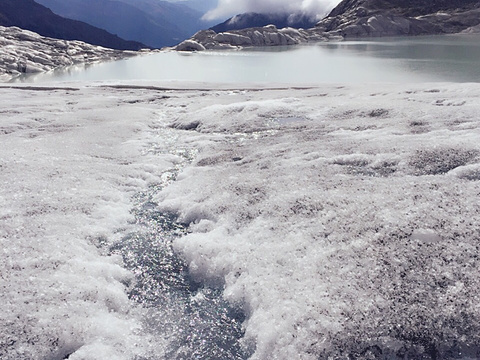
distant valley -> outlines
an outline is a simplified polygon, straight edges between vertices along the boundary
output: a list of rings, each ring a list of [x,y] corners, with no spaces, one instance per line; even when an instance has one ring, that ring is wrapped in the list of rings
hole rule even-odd
[[[159,48],[167,46],[172,46],[189,37],[199,30],[207,28],[213,24],[201,20],[203,12],[189,7],[182,3],[171,3],[166,1],[144,0],[35,0],[39,3],[49,8],[54,12],[64,17],[81,21],[102,28],[127,40],[134,40],[155,48]]]
[[[83,22],[64,18],[54,13],[49,9],[39,4],[32,0],[2,0],[0,3],[0,26],[15,26],[32,31],[47,37],[65,40],[79,40],[88,43],[114,49],[127,50],[138,50],[147,46],[137,41],[127,41],[102,29],[93,26]]]

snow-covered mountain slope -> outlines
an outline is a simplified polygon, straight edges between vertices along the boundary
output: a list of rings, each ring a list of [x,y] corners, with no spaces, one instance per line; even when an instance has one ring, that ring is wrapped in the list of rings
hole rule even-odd
[[[0,80],[6,81],[16,76],[27,73],[42,72],[49,71],[59,67],[63,67],[78,64],[90,64],[95,62],[122,58],[136,55],[136,52],[124,51],[115,50],[92,45],[78,41],[70,41],[54,39],[41,36],[33,32],[15,27],[0,27]]]
[[[177,90],[162,84],[140,82],[119,84],[77,84],[58,88],[0,85],[0,284],[0,356],[1,360],[208,359],[236,360],[248,358],[257,360],[380,359],[477,359],[480,349],[480,283],[479,272],[480,184],[480,88],[478,84],[327,85],[309,88],[253,88],[223,89],[202,84],[195,90],[179,83]],[[192,287],[172,287],[182,276],[187,264]],[[243,311],[243,318],[224,311],[221,300]],[[239,327],[240,342],[225,335]],[[222,294],[212,301],[212,291]]]

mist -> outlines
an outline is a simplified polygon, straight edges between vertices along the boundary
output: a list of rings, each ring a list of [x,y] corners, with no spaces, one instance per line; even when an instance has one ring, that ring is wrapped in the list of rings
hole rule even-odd
[[[207,12],[203,18],[207,20],[225,19],[237,14],[248,12],[267,13],[301,13],[310,15],[319,19],[324,16],[338,4],[342,0],[219,0],[217,7]]]

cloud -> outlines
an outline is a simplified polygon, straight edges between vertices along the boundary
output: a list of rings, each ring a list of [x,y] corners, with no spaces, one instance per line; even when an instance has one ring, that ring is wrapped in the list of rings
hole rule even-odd
[[[247,12],[268,13],[302,13],[309,14],[313,16],[322,17],[341,1],[339,0],[219,0],[217,7],[207,12],[204,16],[205,20],[225,19],[234,15]]]

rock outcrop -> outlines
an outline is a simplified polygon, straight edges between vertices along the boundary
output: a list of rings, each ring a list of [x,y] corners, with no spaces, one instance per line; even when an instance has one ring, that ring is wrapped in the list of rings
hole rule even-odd
[[[341,36],[344,38],[390,36],[439,34],[458,33],[476,25],[480,24],[480,0],[391,0],[387,1],[381,0],[344,0],[325,18],[316,25],[317,31],[322,31]]]
[[[29,73],[44,72],[52,70],[56,68],[80,64],[89,64],[101,61],[117,59],[136,55],[136,52],[115,50],[89,44],[79,41],[69,41],[43,37],[33,32],[15,27],[4,27],[0,26],[0,46],[2,50],[0,53],[0,81],[7,81],[22,74]]]
[[[250,28],[218,33],[212,30],[204,30],[197,33],[191,38],[181,43],[174,48],[178,51],[212,50],[235,49],[244,47],[261,46],[271,46],[294,45],[310,42],[325,41],[332,37],[327,33],[317,32],[314,28],[309,30],[289,28],[278,29],[273,25],[267,25],[269,26]]]
[[[250,28],[219,33],[209,30],[199,32],[186,42],[180,44],[174,49],[184,51],[211,49],[234,49],[249,46],[269,46],[288,45],[336,39],[367,37],[424,35],[461,33],[478,33],[480,25],[480,0],[344,0],[313,28],[305,29],[293,29],[289,28],[279,29],[273,26],[269,26],[258,28]]]

